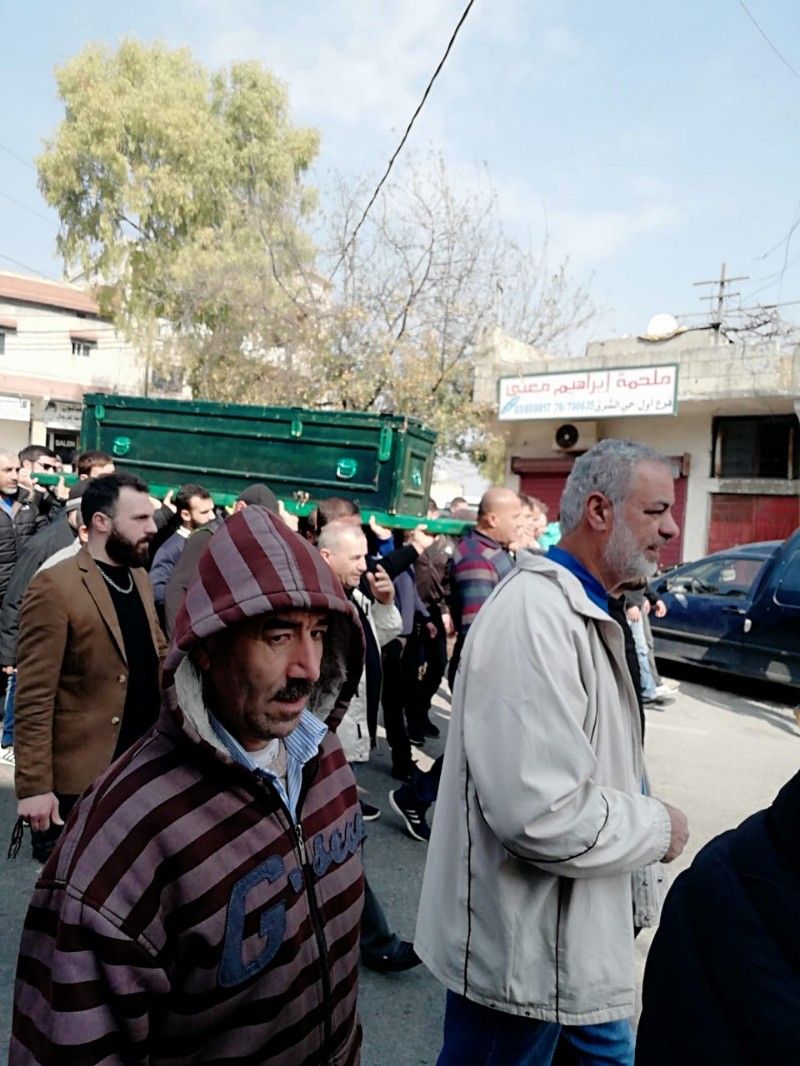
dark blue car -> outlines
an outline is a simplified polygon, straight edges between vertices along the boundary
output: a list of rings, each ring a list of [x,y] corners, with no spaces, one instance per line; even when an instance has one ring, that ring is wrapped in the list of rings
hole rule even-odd
[[[668,608],[665,618],[650,617],[658,657],[708,667],[734,674],[800,687],[800,529],[787,540],[760,542],[718,552],[701,560],[680,566],[653,581],[653,587]]]

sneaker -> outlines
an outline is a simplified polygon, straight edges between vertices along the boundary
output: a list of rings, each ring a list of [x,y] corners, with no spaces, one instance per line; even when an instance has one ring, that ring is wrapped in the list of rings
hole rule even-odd
[[[417,732],[408,733],[408,739],[410,744],[416,747],[423,747],[425,743],[425,735],[423,731]]]
[[[404,802],[401,796],[402,789],[397,789],[389,792],[389,802],[391,807],[402,819],[409,835],[414,839],[425,843],[430,839],[431,831],[425,819],[426,808],[414,803]]]
[[[657,686],[655,690],[656,697],[674,699],[676,695],[679,685],[676,683],[671,684],[667,683],[662,683]]]
[[[375,806],[365,802],[362,800],[360,804],[363,821],[372,821],[376,820],[380,817],[381,813],[380,809]]]
[[[15,755],[13,746],[4,747],[0,752],[0,764],[15,766]]]
[[[644,706],[663,710],[676,699],[674,693],[667,696],[663,696],[655,695],[651,697],[643,697],[642,702]]]

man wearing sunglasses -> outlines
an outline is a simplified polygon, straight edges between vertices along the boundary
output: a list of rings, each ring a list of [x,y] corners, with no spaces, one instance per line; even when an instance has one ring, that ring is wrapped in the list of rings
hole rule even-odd
[[[37,483],[37,475],[41,473],[52,475],[61,473],[62,465],[60,457],[53,451],[42,445],[30,445],[19,452],[20,472],[20,484],[33,495],[33,501],[37,512],[36,523],[38,528],[52,521],[61,514],[68,495],[68,490],[64,485],[63,480],[53,486],[45,486]]]

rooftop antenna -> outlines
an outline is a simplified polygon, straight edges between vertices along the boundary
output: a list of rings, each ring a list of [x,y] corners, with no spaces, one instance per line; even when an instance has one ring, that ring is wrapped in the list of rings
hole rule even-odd
[[[730,278],[726,276],[726,264],[722,263],[719,279],[715,279],[693,282],[693,286],[705,286],[712,285],[717,286],[717,292],[700,297],[701,300],[714,301],[709,309],[709,324],[715,331],[715,343],[719,343],[719,339],[725,305],[725,301],[742,294],[738,292],[729,292],[727,286],[742,280],[749,280],[749,276],[738,276]]]

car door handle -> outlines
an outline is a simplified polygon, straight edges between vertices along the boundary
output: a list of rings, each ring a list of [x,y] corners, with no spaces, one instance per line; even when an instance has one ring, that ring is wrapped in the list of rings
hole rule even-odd
[[[725,613],[730,613],[740,615],[744,615],[747,613],[747,609],[742,607],[728,606],[723,606],[721,610]]]

